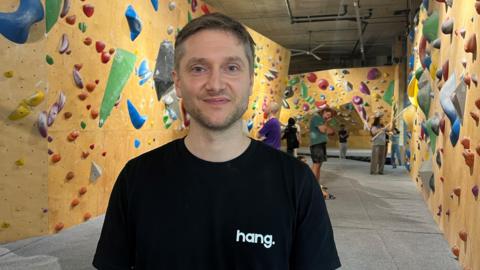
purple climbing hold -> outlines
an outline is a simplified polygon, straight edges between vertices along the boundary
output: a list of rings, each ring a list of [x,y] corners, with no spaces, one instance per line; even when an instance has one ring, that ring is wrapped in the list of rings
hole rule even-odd
[[[367,75],[367,79],[370,80],[374,80],[378,79],[381,75],[381,72],[377,69],[379,68],[373,68],[369,70]]]
[[[359,91],[364,94],[369,95],[370,95],[370,91],[368,87],[364,82],[360,82],[360,84]]]

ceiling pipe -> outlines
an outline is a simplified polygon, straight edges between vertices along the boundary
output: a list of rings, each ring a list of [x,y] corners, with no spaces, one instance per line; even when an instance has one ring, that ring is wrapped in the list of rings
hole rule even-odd
[[[349,17],[334,17],[324,18],[312,19],[304,20],[306,19],[301,20],[297,19],[293,22],[291,23],[305,23],[318,22],[337,21],[350,21],[354,22],[357,21],[357,17],[356,16],[353,16]],[[359,18],[362,20],[369,19],[371,18],[373,14],[372,9],[369,9],[368,12],[369,12],[368,15]]]
[[[346,5],[342,5],[342,7],[343,11],[341,13],[329,14],[314,15],[306,16],[293,16],[289,0],[285,0],[286,5],[291,24],[297,23],[314,22],[321,18],[334,17],[330,19],[339,18],[340,18],[344,16],[348,13],[348,6]]]
[[[356,18],[358,31],[360,44],[360,50],[362,57],[362,65],[366,64],[365,63],[365,55],[363,39],[362,30],[362,21],[360,17],[360,13],[359,0],[353,0],[355,12],[356,14]]]

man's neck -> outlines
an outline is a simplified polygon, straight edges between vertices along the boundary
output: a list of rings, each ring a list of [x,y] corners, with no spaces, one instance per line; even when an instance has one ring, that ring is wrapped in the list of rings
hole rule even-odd
[[[189,132],[185,140],[185,145],[190,152],[197,157],[204,160],[214,162],[224,162],[235,158],[241,155],[248,147],[251,141],[252,140],[242,133],[241,121],[239,121],[226,130],[220,131],[215,131],[209,130],[193,122],[191,123]]]

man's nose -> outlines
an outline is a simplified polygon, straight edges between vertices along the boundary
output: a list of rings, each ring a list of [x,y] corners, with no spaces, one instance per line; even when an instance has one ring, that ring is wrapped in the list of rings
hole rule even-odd
[[[207,85],[207,90],[210,92],[217,92],[223,90],[225,86],[224,78],[221,70],[219,69],[212,69],[208,78]]]

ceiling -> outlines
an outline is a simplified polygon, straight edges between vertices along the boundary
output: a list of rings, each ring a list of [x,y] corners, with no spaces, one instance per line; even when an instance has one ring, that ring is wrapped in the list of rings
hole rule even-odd
[[[343,68],[389,64],[391,61],[392,47],[396,39],[401,41],[406,36],[409,16],[413,17],[416,8],[420,6],[421,0],[206,0],[207,3],[288,49],[308,50],[316,48],[313,52],[322,60],[317,60],[314,56],[305,54],[296,56],[293,50],[289,73],[294,74],[336,68]],[[364,56],[362,56],[359,34],[359,28],[362,32],[362,41],[364,49]],[[356,9],[353,1],[358,1],[358,11],[359,23],[357,23]],[[409,13],[410,7],[414,7],[410,15]]]

